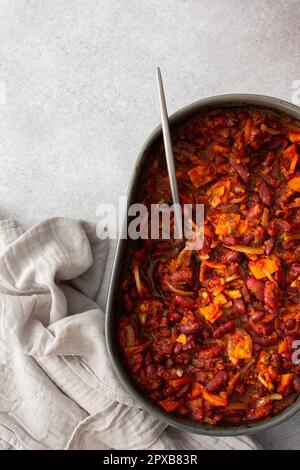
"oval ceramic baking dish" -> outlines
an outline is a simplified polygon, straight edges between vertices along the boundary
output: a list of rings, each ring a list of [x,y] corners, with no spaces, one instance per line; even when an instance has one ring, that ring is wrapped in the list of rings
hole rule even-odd
[[[117,319],[120,312],[120,284],[122,275],[128,263],[128,249],[132,241],[126,239],[128,220],[126,214],[117,247],[110,284],[106,315],[106,340],[108,352],[116,375],[124,386],[140,404],[146,410],[157,418],[173,426],[185,431],[198,434],[220,436],[229,436],[256,433],[279,424],[297,412],[300,408],[300,398],[289,407],[279,414],[254,423],[237,425],[228,427],[221,427],[201,424],[167,414],[141,392],[133,382],[122,361],[117,344]],[[254,105],[279,111],[300,120],[300,108],[292,104],[276,98],[261,95],[239,94],[231,94],[207,98],[196,102],[178,111],[170,117],[170,125],[172,129],[193,115],[207,108]],[[137,202],[136,197],[139,187],[140,179],[147,161],[153,150],[162,140],[161,125],[154,130],[145,143],[138,156],[129,187],[127,201],[127,208],[132,204]]]

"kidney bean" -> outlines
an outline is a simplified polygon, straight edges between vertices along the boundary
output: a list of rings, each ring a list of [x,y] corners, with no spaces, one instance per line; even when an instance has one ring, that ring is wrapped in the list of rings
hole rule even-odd
[[[186,297],[176,294],[177,295],[173,295],[173,299],[176,304],[184,308],[191,309],[195,307],[195,300],[191,299],[190,297]]]
[[[226,264],[230,264],[234,262],[241,262],[241,260],[242,258],[240,253],[236,252],[226,252],[221,258],[221,263]]]
[[[205,236],[202,247],[201,248],[199,251],[199,254],[203,255],[207,255],[210,251],[211,247],[211,242],[212,244],[210,237],[206,236]]]
[[[189,270],[183,270],[181,271],[177,271],[171,274],[170,276],[170,280],[172,283],[176,283],[181,282],[188,283],[192,281],[193,277],[192,272]]]
[[[271,152],[268,152],[266,157],[262,163],[261,165],[263,168],[270,167],[273,162],[276,158],[276,154],[274,152],[270,151]]]
[[[277,339],[274,335],[274,337],[269,337],[269,338],[265,336],[258,336],[254,338],[254,341],[264,347],[268,347],[276,344],[277,343]]]
[[[276,136],[273,136],[269,143],[267,145],[268,149],[274,150],[285,149],[288,145],[289,144],[288,140],[284,137],[279,135],[274,135]],[[275,158],[274,159],[276,158],[276,155],[274,153]],[[268,153],[272,153],[274,152],[270,152]],[[270,164],[266,165],[269,166],[269,165]]]
[[[228,163],[228,159],[225,157],[221,155],[216,155],[215,158],[216,165],[223,165],[227,163]]]
[[[246,306],[244,300],[241,298],[237,298],[239,299],[234,299],[233,304],[233,309],[235,314],[240,315],[244,315],[246,312]]]
[[[262,182],[259,187],[259,195],[262,201],[266,206],[270,206],[272,204],[273,200],[273,193],[270,187],[264,182]]]
[[[252,220],[255,219],[257,219],[261,216],[264,209],[264,205],[261,203],[257,203],[248,210],[247,217]]]
[[[267,388],[261,383],[259,383],[258,388],[258,393],[260,397],[261,397],[265,396],[267,392]]]
[[[286,321],[285,326],[286,330],[291,331],[295,329],[296,325],[296,320],[293,318],[290,319]]]
[[[148,378],[155,378],[156,376],[156,366],[152,364],[151,364],[146,367],[146,373]]]
[[[202,329],[201,328],[200,324],[195,322],[192,322],[186,325],[180,325],[180,331],[185,334],[189,334],[198,332]]]
[[[294,241],[292,240],[283,240],[282,245],[282,249],[288,251],[293,249],[294,245]]]
[[[199,359],[201,360],[209,359],[223,355],[223,350],[218,344],[215,344],[208,346],[199,351],[198,356]]]
[[[240,289],[242,296],[246,302],[250,302],[250,300],[251,300],[249,291],[245,282],[243,282],[241,287]]]
[[[247,287],[252,294],[259,300],[264,300],[264,285],[263,281],[258,280],[253,277],[254,276],[249,276],[247,279],[246,284],[247,282]]]
[[[273,237],[269,238],[265,243],[265,254],[269,256],[272,252],[275,242],[275,238]]]
[[[264,332],[266,335],[270,335],[274,330],[274,325],[272,323],[268,323],[268,324],[264,326]]]
[[[277,331],[278,338],[283,339],[285,335],[285,333],[282,329],[277,327],[276,333]]]
[[[276,219],[276,225],[281,231],[286,232],[290,232],[292,228],[291,224],[285,220],[283,219]]]
[[[204,340],[208,340],[211,336],[211,330],[207,328],[204,328],[201,334],[202,334],[202,336]]]
[[[177,312],[171,311],[168,313],[168,317],[170,321],[176,322],[180,320],[181,319],[181,315]]]
[[[174,349],[174,354],[178,354],[182,351],[183,347],[183,344],[181,342],[177,341],[176,341]]]
[[[245,235],[244,236],[241,241],[243,245],[250,245],[251,243],[254,239],[254,235],[250,233]]]
[[[234,323],[230,320],[216,328],[213,333],[213,337],[215,338],[219,338],[225,334],[228,333],[234,329],[235,327]]]
[[[273,311],[277,310],[279,305],[278,290],[277,285],[270,281],[266,281],[264,289],[264,300],[267,306],[271,308]]]
[[[176,397],[178,398],[185,397],[189,391],[190,389],[190,384],[187,384],[184,386],[176,393]]]
[[[213,392],[215,391],[225,383],[228,379],[228,373],[225,371],[219,371],[214,377],[207,382],[206,387],[205,387],[208,391]]]
[[[279,269],[274,275],[274,280],[275,280],[277,284],[280,289],[285,289],[286,285],[286,279],[283,273]]]
[[[248,183],[249,179],[249,171],[246,165],[240,164],[233,164],[232,166],[233,168],[244,183]]]
[[[254,204],[256,204],[260,202],[261,202],[259,195],[255,192],[253,192],[250,194],[249,201],[250,201]]]
[[[267,228],[267,232],[270,237],[276,237],[278,233],[278,231],[274,224],[272,222]]]
[[[285,339],[292,345],[293,342],[297,340],[297,338],[295,334],[290,334],[286,335]]]
[[[281,354],[281,355],[286,361],[290,361],[292,356],[292,352],[288,351],[286,351]]]
[[[299,376],[295,374],[293,380],[293,386],[296,392],[299,393],[300,393],[300,376]]]
[[[227,236],[223,237],[220,241],[224,244],[229,246],[233,246],[238,244],[238,242],[237,238],[236,238],[232,236]]]
[[[274,177],[269,174],[265,179],[267,180],[267,182],[271,187],[276,189],[277,188],[280,186],[280,181],[279,179]]]
[[[255,310],[253,311],[252,311],[250,315],[250,319],[255,322],[260,321],[265,315],[265,311],[261,310]]]

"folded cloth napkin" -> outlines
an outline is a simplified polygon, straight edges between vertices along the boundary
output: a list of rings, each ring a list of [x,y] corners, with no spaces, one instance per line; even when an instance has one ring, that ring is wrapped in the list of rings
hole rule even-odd
[[[17,222],[6,220],[0,222],[0,449],[203,449],[256,449],[254,442],[248,437],[217,438],[193,435],[168,427],[144,411],[122,387],[114,375],[106,351],[104,337],[104,313],[99,309],[96,300],[105,267],[107,244],[97,238],[94,224],[57,217],[42,222],[25,232]]]

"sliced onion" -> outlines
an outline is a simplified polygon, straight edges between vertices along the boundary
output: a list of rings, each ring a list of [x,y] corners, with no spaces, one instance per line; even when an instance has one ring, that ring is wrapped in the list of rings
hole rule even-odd
[[[269,218],[269,210],[266,206],[263,211],[262,218],[262,225],[263,227],[267,227],[268,222]]]
[[[190,296],[194,294],[194,292],[192,291],[186,291],[179,289],[174,286],[168,281],[166,281],[166,284],[171,291],[179,295],[184,296]]]
[[[281,394],[275,393],[273,393],[257,401],[257,406],[260,407],[264,406],[270,402],[273,401],[278,400],[282,400],[283,396]]]
[[[224,409],[227,410],[233,410],[231,411],[238,410],[245,410],[247,409],[247,405],[245,403],[241,402],[232,402],[228,404],[228,406]]]
[[[288,241],[292,240],[296,240],[300,239],[300,233],[295,233],[293,234],[288,234],[284,235],[284,239]]]
[[[262,270],[268,279],[273,283],[277,285],[276,281],[273,278],[270,272],[267,270],[263,268],[262,269]]]
[[[133,268],[133,272],[136,285],[137,289],[138,292],[140,296],[141,296],[143,292],[142,287],[141,281],[140,279],[139,268],[137,264],[135,264]]]
[[[226,245],[227,248],[233,251],[236,251],[251,254],[255,255],[255,254],[259,255],[264,253],[264,247],[255,247],[238,245],[232,246]]]

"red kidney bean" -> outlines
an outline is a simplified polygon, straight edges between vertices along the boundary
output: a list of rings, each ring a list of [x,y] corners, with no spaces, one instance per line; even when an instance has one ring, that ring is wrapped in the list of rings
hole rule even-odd
[[[254,235],[250,233],[245,235],[244,235],[241,241],[242,244],[245,245],[250,245],[251,243],[254,239]]]
[[[211,330],[207,328],[204,328],[201,334],[202,334],[202,336],[204,340],[208,340],[211,336]]]
[[[292,352],[288,351],[284,351],[281,355],[286,361],[290,361],[292,356]]]
[[[247,217],[252,220],[255,219],[257,219],[261,216],[264,209],[264,205],[261,203],[257,203],[248,210]]]
[[[277,338],[275,337],[271,337],[269,338],[265,336],[258,336],[254,338],[254,341],[264,347],[268,347],[277,344]]]
[[[291,331],[295,329],[296,325],[296,320],[293,318],[290,319],[286,321],[285,326],[286,330]]]
[[[223,355],[223,350],[218,344],[215,344],[208,346],[199,351],[198,356],[199,359],[201,360],[209,359]]]
[[[195,333],[200,331],[201,330],[201,326],[200,324],[195,322],[192,322],[186,325],[180,325],[180,327],[179,328],[182,333],[187,334]]]
[[[275,280],[277,284],[280,289],[285,289],[286,285],[286,279],[283,273],[279,269],[274,275],[274,280]]]
[[[264,332],[266,335],[270,335],[274,330],[274,325],[271,323],[270,323],[264,326]]]
[[[232,236],[227,236],[223,237],[220,241],[224,244],[229,246],[233,246],[238,244],[238,242],[237,238],[236,238]]]
[[[240,253],[236,252],[226,252],[221,258],[221,263],[226,264],[230,264],[234,262],[241,262],[241,260],[242,258]]]
[[[172,311],[168,313],[168,317],[170,321],[176,322],[180,320],[182,315],[181,315],[177,312]]]
[[[300,393],[300,378],[299,376],[295,374],[293,380],[293,386],[294,388],[297,393]]]
[[[265,387],[264,386],[262,383],[259,383],[258,388],[258,393],[260,397],[261,397],[265,396],[267,392],[267,388]]]
[[[272,252],[275,242],[275,238],[273,237],[269,238],[265,243],[265,254],[269,256]]]
[[[276,223],[277,228],[282,231],[287,233],[291,231],[292,227],[290,223],[287,221],[283,219],[276,219],[275,223]]]
[[[280,185],[280,181],[279,179],[274,177],[269,174],[265,179],[266,179],[268,184],[273,188],[278,188]]]
[[[273,162],[276,158],[276,154],[274,152],[270,151],[267,155],[263,162],[261,164],[263,168],[269,167]]]
[[[267,306],[274,311],[277,310],[279,302],[277,285],[270,281],[266,281],[264,289],[264,300]]]
[[[232,166],[233,168],[244,183],[248,183],[249,179],[249,171],[246,165],[238,164],[233,164]]]
[[[176,283],[181,282],[188,283],[192,281],[193,277],[192,272],[189,270],[182,271],[184,270],[180,271],[178,271],[171,274],[170,276],[170,280],[172,283]]]
[[[178,398],[185,397],[189,391],[190,389],[190,384],[187,384],[184,386],[176,393],[176,397]]]
[[[268,149],[274,150],[285,149],[289,144],[289,142],[285,137],[277,135],[278,136],[273,136],[269,143],[267,145]],[[274,153],[274,159],[276,158],[276,154]],[[267,166],[268,166],[271,164],[269,163]],[[274,152],[269,152],[269,153],[273,153]]]
[[[173,295],[173,299],[176,304],[184,308],[191,309],[195,307],[195,300],[191,299],[190,297],[186,297],[176,294],[177,295]]]
[[[182,351],[183,347],[183,344],[181,342],[177,341],[176,341],[174,349],[174,354],[178,354]]]
[[[246,284],[247,282],[247,287],[252,294],[259,300],[264,300],[264,285],[263,281],[258,280],[253,277],[254,276],[249,276],[247,279]]]
[[[235,327],[234,323],[230,320],[216,328],[213,333],[213,337],[215,338],[219,338],[223,336],[224,334],[228,333],[234,329]]]
[[[249,200],[250,201],[254,204],[260,203],[261,201],[259,196],[256,192],[252,192],[250,195]]]
[[[148,378],[155,378],[156,376],[156,366],[152,364],[151,364],[146,367],[146,373]]]
[[[273,193],[270,187],[264,182],[262,182],[259,187],[259,194],[260,198],[262,201],[266,206],[270,206],[272,204],[273,200]]]
[[[295,334],[290,334],[286,335],[285,339],[292,345],[293,342],[297,340],[297,338]]]
[[[251,300],[249,291],[245,282],[243,282],[241,287],[240,289],[242,296],[246,302],[250,302],[250,300]]]
[[[224,165],[224,164],[228,163],[228,159],[225,157],[221,155],[216,155],[215,160],[215,161],[218,166],[220,165]]]
[[[246,312],[246,306],[244,300],[241,298],[237,298],[239,299],[234,299],[233,304],[233,309],[235,314],[240,315],[244,315]]]
[[[215,391],[225,383],[228,379],[228,373],[225,371],[219,371],[214,377],[207,382],[206,387],[205,387],[208,391],[213,392]]]
[[[203,245],[199,251],[199,252],[201,255],[205,255],[209,253],[211,248],[211,241],[210,237],[206,236],[205,237],[203,243]]]
[[[265,311],[263,310],[253,310],[250,315],[250,319],[255,322],[260,321],[265,315]]]
[[[278,235],[278,231],[274,224],[275,223],[271,223],[267,228],[267,232],[270,237],[276,237]]]

